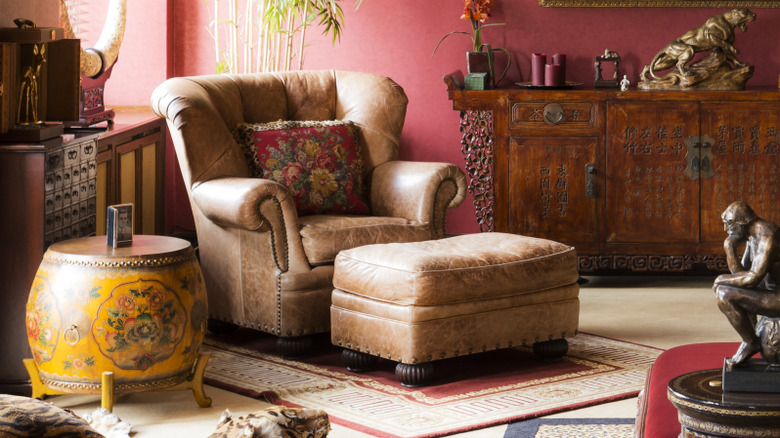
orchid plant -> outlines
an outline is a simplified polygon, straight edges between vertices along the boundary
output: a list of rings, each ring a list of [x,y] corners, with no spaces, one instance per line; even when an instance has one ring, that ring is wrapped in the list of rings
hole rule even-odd
[[[482,42],[482,30],[484,27],[497,26],[502,26],[507,23],[484,23],[490,15],[490,9],[494,6],[495,0],[464,0],[464,8],[460,18],[464,20],[469,20],[472,28],[472,32],[460,31],[452,31],[448,33],[441,38],[434,49],[431,57],[435,54],[441,44],[445,39],[454,34],[463,34],[469,36],[472,41],[472,52],[486,52],[488,57],[491,79],[492,77],[494,87],[503,78],[511,65],[511,56],[507,50],[503,48],[494,48],[487,44]],[[494,51],[499,51],[505,53],[508,59],[507,65],[504,71],[497,80],[494,69]]]

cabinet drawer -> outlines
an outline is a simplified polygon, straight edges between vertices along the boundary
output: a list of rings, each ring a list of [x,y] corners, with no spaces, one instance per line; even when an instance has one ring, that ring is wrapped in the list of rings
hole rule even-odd
[[[541,101],[535,102],[525,101],[510,102],[510,128],[516,128],[559,129],[564,128],[587,131],[592,131],[596,126],[598,118],[598,109],[593,103],[583,102]]]

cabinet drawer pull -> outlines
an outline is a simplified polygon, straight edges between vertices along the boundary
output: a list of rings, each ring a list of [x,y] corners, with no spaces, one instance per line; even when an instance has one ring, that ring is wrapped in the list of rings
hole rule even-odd
[[[586,181],[585,186],[586,198],[595,198],[596,196],[595,171],[595,167],[593,163],[588,163],[585,167],[585,171]]]
[[[544,107],[543,115],[545,122],[551,125],[556,125],[561,124],[564,120],[564,111],[562,106],[558,104],[549,104]]]

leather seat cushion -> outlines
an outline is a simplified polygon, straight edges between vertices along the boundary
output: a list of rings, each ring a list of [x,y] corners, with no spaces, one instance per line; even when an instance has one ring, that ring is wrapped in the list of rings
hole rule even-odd
[[[335,260],[333,284],[335,288],[349,293],[395,304],[424,306],[465,303],[523,294],[530,294],[575,283],[578,278],[576,253],[573,247],[553,241],[506,233],[479,233],[421,242],[369,245],[340,252]]]
[[[339,251],[356,248],[361,246],[394,242],[414,242],[428,240],[434,238],[432,227],[427,223],[416,222],[396,217],[385,217],[354,215],[321,215],[300,216],[299,221],[301,227],[300,233],[305,253],[310,264],[315,266],[333,263]]]

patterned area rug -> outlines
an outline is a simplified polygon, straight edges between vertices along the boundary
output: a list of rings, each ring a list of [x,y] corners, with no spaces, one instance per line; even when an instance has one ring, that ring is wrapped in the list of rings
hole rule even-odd
[[[599,418],[597,419],[536,419],[510,424],[502,438],[633,438],[634,419],[616,418]]]
[[[431,386],[413,389],[401,387],[394,375],[395,362],[380,359],[377,370],[360,374],[348,372],[341,362],[341,350],[328,344],[326,338],[317,344],[326,346],[302,361],[286,360],[274,355],[274,338],[257,332],[245,330],[228,337],[208,336],[202,347],[212,355],[206,370],[206,383],[252,397],[262,397],[275,404],[322,409],[328,413],[332,422],[378,437],[399,438],[434,437],[523,420],[635,396],[643,386],[647,369],[663,350],[582,333],[571,339],[569,352],[561,362],[545,363],[536,360],[529,348],[513,348],[457,357],[434,362],[435,376]]]

